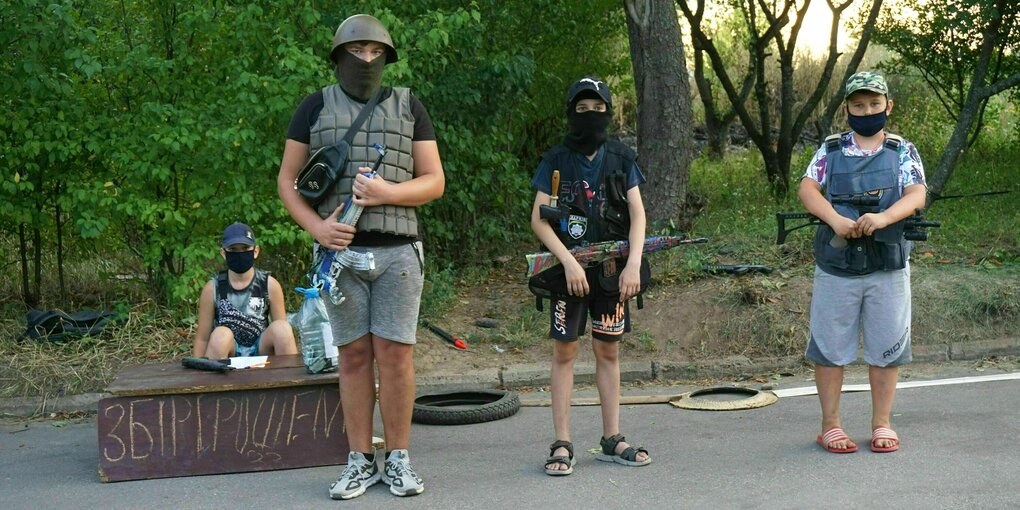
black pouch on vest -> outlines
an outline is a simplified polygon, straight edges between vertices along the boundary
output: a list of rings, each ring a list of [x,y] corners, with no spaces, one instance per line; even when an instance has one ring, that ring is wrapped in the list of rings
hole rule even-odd
[[[565,275],[565,267],[560,264],[529,278],[528,285],[529,289],[536,297],[536,309],[543,312],[542,299],[572,301],[582,301],[588,298],[569,295],[568,293]],[[586,268],[586,275],[590,289],[593,282],[593,272],[597,269],[597,265],[595,268]]]
[[[351,143],[355,134],[378,103],[384,89],[381,87],[363,108],[341,140],[333,145],[323,147],[315,151],[299,172],[295,180],[294,187],[310,206],[316,207],[330,192],[346,167]]]
[[[598,283],[601,290],[607,294],[619,294],[619,281],[620,273],[626,265],[627,259],[623,258],[620,259],[610,259],[602,262],[598,268]],[[643,300],[642,295],[649,286],[651,279],[651,273],[649,264],[647,258],[642,257],[641,264],[639,268],[640,290],[636,296],[638,309],[643,308]]]
[[[565,276],[565,268],[560,264],[530,278],[528,283],[529,289],[536,297],[536,308],[542,312],[542,299],[555,299],[569,301],[581,301],[587,298],[568,295]],[[626,263],[626,259],[610,259],[586,270],[589,286],[597,284],[602,292],[608,295],[619,294],[619,275]],[[640,291],[636,296],[638,309],[644,308],[642,294],[649,286],[651,279],[651,271],[647,259],[643,258],[639,269]]]
[[[528,286],[530,291],[539,298],[556,299],[579,299],[568,295],[565,276],[565,270],[564,266],[560,264],[531,277],[528,282]]]
[[[308,204],[315,208],[322,201],[333,187],[346,165],[349,153],[350,146],[346,140],[342,140],[336,144],[320,148],[311,156],[305,166],[301,169],[295,182],[295,188]]]

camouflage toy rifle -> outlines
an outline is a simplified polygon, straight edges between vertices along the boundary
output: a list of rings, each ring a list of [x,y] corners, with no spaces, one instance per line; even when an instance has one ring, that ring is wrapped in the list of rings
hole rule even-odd
[[[777,244],[784,244],[789,233],[804,227],[824,225],[823,221],[808,212],[776,212],[778,234],[777,239]],[[904,230],[903,235],[906,240],[915,241],[925,241],[928,237],[927,228],[937,228],[941,226],[940,222],[925,220],[923,209],[916,209],[914,214],[904,220]],[[846,204],[855,206],[863,213],[878,212],[879,197],[865,195],[832,199],[832,204]],[[786,220],[806,220],[805,222],[786,228]]]
[[[570,249],[570,253],[580,264],[584,265],[609,259],[627,256],[630,251],[629,240],[619,240],[585,244]],[[707,238],[686,239],[679,236],[651,236],[646,238],[643,247],[643,253],[655,252],[672,248],[682,245],[702,243],[708,242]],[[552,252],[539,252],[527,255],[528,267],[526,277],[531,277],[555,266],[561,263]]]
[[[308,277],[312,287],[318,289],[321,295],[326,295],[335,306],[341,304],[345,299],[336,283],[340,273],[345,267],[357,270],[371,270],[375,269],[373,253],[361,253],[348,250],[334,251],[319,245],[316,252]],[[354,203],[353,191],[344,203],[342,211],[337,220],[341,224],[356,225],[364,208]],[[366,174],[369,179],[376,176],[386,152],[385,148],[378,143],[373,145],[379,155],[370,173]]]

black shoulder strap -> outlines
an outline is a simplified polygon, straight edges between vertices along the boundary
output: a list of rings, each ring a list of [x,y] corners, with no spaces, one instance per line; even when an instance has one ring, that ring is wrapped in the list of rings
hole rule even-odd
[[[604,165],[607,173],[605,182],[607,197],[613,205],[626,209],[627,199],[627,179],[636,157],[633,151],[625,145],[618,142],[610,141],[606,143],[606,155]]]
[[[377,105],[386,87],[380,87],[362,109],[359,114],[355,119],[342,139],[349,145],[351,144],[355,135],[368,116]]]
[[[893,150],[898,150],[901,145],[903,141],[902,137],[891,133],[887,133],[885,139],[884,145],[889,148]]]
[[[225,299],[229,292],[229,282],[226,270],[221,272],[216,275],[216,286],[214,298],[214,302],[217,302],[222,299]]]
[[[842,135],[838,133],[827,136],[824,142],[826,147],[827,153],[831,153],[841,149],[840,142]]]

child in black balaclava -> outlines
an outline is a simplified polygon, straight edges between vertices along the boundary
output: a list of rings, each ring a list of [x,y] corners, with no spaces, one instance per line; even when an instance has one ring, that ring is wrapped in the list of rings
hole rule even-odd
[[[564,139],[563,144],[573,151],[586,156],[592,155],[607,139],[607,130],[612,118],[612,105],[610,92],[607,86],[601,81],[591,78],[585,78],[575,83],[568,94],[567,111],[568,132]]]
[[[573,366],[579,350],[578,337],[584,333],[590,315],[592,327],[592,345],[596,360],[596,376],[602,409],[603,423],[598,460],[629,466],[645,466],[652,461],[647,450],[629,445],[619,431],[619,345],[624,333],[630,330],[627,301],[640,292],[641,250],[634,250],[629,258],[613,259],[583,268],[567,249],[580,243],[627,239],[631,246],[643,246],[646,220],[639,187],[646,180],[635,162],[636,156],[628,146],[607,139],[607,130],[612,118],[612,97],[607,84],[597,78],[585,77],[571,84],[566,98],[568,131],[562,143],[546,152],[531,184],[536,190],[531,220],[533,230],[543,245],[560,260],[567,295],[553,295],[550,310],[550,336],[554,341],[551,381],[552,404],[555,438],[543,467],[547,474],[555,476],[571,475],[575,461],[569,427],[570,398],[573,384]],[[558,203],[571,211],[566,221],[550,223],[540,217],[540,206],[550,204],[550,197],[558,197]],[[557,190],[552,188],[554,170],[559,176]]]

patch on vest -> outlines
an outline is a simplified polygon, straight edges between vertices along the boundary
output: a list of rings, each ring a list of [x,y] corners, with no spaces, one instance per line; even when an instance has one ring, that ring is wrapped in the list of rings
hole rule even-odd
[[[568,218],[567,231],[572,239],[578,240],[584,237],[587,230],[587,219],[585,216],[577,215],[570,215]]]

